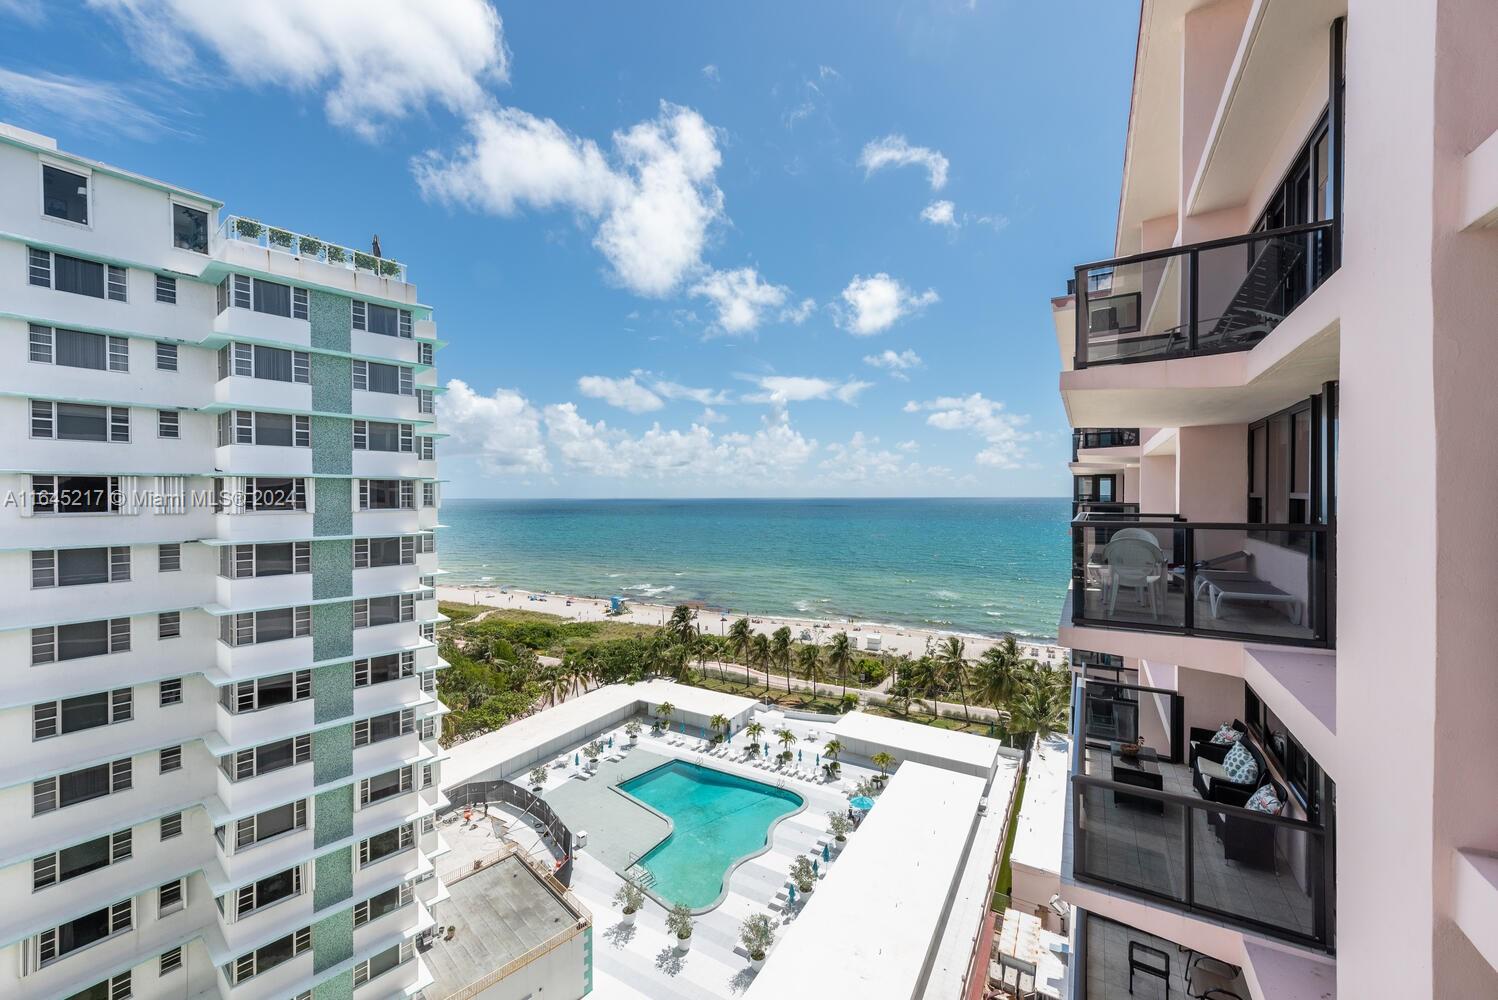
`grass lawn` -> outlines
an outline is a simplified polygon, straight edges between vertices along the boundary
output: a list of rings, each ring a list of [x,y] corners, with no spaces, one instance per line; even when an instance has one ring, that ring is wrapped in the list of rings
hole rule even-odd
[[[1026,776],[1022,773],[1015,792],[1014,805],[1008,823],[1004,843],[1004,849],[1000,864],[992,908],[1000,912],[1007,907],[1012,891],[1012,876],[1011,855],[1026,782]]]
[[[488,610],[484,605],[478,605],[456,602],[440,601],[439,606],[440,613],[451,619],[452,624],[461,624]]]
[[[614,621],[595,621],[581,622],[546,613],[519,609],[498,609],[443,602],[439,610],[458,621],[464,622],[485,611],[492,611],[482,621],[465,628],[463,634],[469,638],[491,637],[502,638],[532,646],[540,653],[557,656],[578,651],[596,643],[626,638],[651,636],[659,631],[657,627]],[[454,608],[464,615],[462,619],[452,613]]]

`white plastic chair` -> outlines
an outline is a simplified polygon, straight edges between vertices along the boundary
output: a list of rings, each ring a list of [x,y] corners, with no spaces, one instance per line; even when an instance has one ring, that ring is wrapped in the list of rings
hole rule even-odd
[[[1146,593],[1153,618],[1158,619],[1160,607],[1164,600],[1163,587],[1165,581],[1163,559],[1158,545],[1136,537],[1125,538],[1116,536],[1105,546],[1104,555],[1107,566],[1107,612],[1111,617],[1114,613],[1119,589],[1124,586],[1135,588],[1137,602],[1144,605]]]

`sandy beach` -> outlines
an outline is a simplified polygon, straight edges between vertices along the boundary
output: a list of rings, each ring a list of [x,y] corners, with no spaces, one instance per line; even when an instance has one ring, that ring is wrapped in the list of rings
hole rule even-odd
[[[967,657],[976,658],[999,641],[995,638],[958,632],[907,627],[867,621],[835,621],[817,618],[758,615],[748,612],[734,612],[725,616],[714,610],[700,610],[697,619],[702,631],[722,635],[736,617],[749,616],[754,631],[769,634],[782,626],[790,626],[794,639],[824,643],[834,632],[847,631],[861,652],[869,649],[871,637],[877,637],[877,650],[916,657],[935,651],[939,641],[953,634],[965,640]],[[526,590],[513,587],[437,586],[439,600],[537,612],[580,621],[613,620],[660,627],[669,619],[674,606],[628,600],[623,615],[608,616],[609,600]],[[1067,649],[1056,645],[1021,640],[1022,655],[1050,665],[1066,663]]]

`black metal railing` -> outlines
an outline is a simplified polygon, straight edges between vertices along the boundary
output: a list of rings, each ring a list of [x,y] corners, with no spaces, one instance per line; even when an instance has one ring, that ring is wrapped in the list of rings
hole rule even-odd
[[[524,815],[534,818],[539,826],[546,830],[562,858],[562,866],[553,874],[565,886],[570,886],[574,855],[573,842],[571,832],[559,816],[545,800],[526,789],[505,780],[471,781],[445,789],[444,793],[449,801],[449,806],[438,811],[439,818],[447,813],[472,805],[478,806],[489,802],[502,803]]]
[[[1078,880],[1118,889],[1329,952],[1334,942],[1332,860],[1333,844],[1329,830],[1322,825],[1203,798],[1194,793],[1166,790],[1163,779],[1152,783],[1139,776],[1164,767],[1188,776],[1190,766],[1174,763],[1123,766],[1126,780],[1117,780],[1116,751],[1079,738],[1074,739],[1071,780],[1072,876]],[[1079,682],[1073,692],[1074,738],[1087,731],[1086,689],[1099,682]]]
[[[1138,428],[1079,428],[1072,431],[1072,462],[1077,461],[1081,450],[1089,449],[1138,446],[1140,442],[1140,433]]]
[[[1176,516],[1083,511],[1073,519],[1072,624],[1080,626],[1205,636],[1327,648],[1331,643],[1332,532],[1323,524],[1193,523]]]
[[[1247,350],[1264,338],[1337,269],[1336,222],[1328,220],[1149,252],[1077,267],[1075,368]]]

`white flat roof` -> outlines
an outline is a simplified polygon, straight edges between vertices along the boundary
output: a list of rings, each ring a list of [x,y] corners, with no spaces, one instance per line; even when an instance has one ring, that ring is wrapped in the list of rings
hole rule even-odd
[[[753,699],[683,685],[667,680],[653,680],[632,684],[607,685],[453,747],[443,768],[443,786],[460,784],[515,759],[526,756],[536,748],[560,737],[576,733],[580,740],[602,719],[642,703],[652,710],[666,701],[674,706],[673,720],[683,720],[683,716],[707,718],[719,713],[733,719],[758,705]],[[700,724],[687,717],[688,725]]]
[[[788,997],[851,998],[858,1000],[909,1000],[916,995],[962,861],[962,855],[987,783],[981,777],[908,761],[901,765],[869,814],[790,927],[786,928],[747,993],[750,998],[777,1000]]]
[[[1035,743],[1026,772],[1025,786],[1011,852],[1011,863],[1039,871],[1060,874],[1062,862],[1062,852],[1071,747],[1069,738],[1057,735]]]
[[[918,755],[980,768],[985,775],[993,768],[995,759],[1002,749],[1002,744],[996,739],[855,711],[843,716],[833,727],[840,739],[859,739],[884,746],[898,759],[904,759],[901,755]]]

